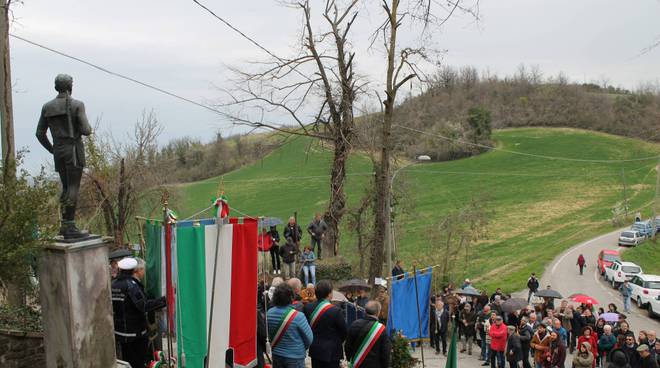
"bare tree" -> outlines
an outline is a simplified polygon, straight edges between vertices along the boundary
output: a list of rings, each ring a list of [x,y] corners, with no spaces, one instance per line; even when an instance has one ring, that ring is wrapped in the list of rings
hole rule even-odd
[[[485,237],[490,213],[485,207],[484,202],[484,198],[472,198],[471,201],[461,208],[450,212],[430,231],[430,241],[437,244],[442,244],[444,248],[443,254],[441,254],[442,264],[441,272],[442,282],[446,283],[454,280],[454,269],[456,265],[460,264],[459,259],[462,251],[465,255],[462,276],[466,276],[468,265],[471,260],[470,255],[470,251],[474,242]]]
[[[374,33],[373,41],[382,37],[386,58],[385,96],[382,102],[381,152],[376,167],[375,184],[376,192],[375,207],[374,240],[371,250],[369,268],[369,281],[373,284],[376,277],[381,276],[384,262],[384,251],[387,229],[390,219],[388,201],[391,195],[390,172],[393,148],[392,133],[397,95],[402,86],[413,79],[424,80],[425,76],[417,65],[419,60],[429,60],[426,45],[432,32],[427,32],[441,26],[451,18],[456,11],[465,12],[478,18],[478,9],[474,7],[464,6],[460,0],[449,0],[446,7],[433,0],[382,0],[381,4],[386,19]],[[399,30],[405,19],[422,25],[424,31],[428,37],[421,36],[419,45],[412,47],[402,47],[399,43]]]
[[[300,40],[301,47],[298,55],[289,59],[275,58],[266,62],[255,63],[258,71],[243,71],[234,69],[234,73],[238,76],[235,90],[225,91],[231,100],[222,106],[226,109],[236,108],[240,110],[227,112],[227,117],[236,123],[257,128],[264,128],[283,133],[311,137],[331,144],[333,148],[333,160],[330,175],[330,196],[324,218],[328,226],[324,242],[324,249],[338,255],[339,235],[339,224],[346,210],[346,199],[344,191],[347,160],[351,151],[354,134],[354,102],[359,88],[353,69],[354,54],[348,42],[350,32],[358,14],[356,8],[357,0],[348,1],[346,5],[340,5],[336,0],[326,0],[321,15],[324,30],[315,34],[311,3],[307,0],[290,4],[303,13],[303,28]],[[313,114],[304,109],[309,105],[317,106]],[[282,121],[294,123],[295,127],[282,127]]]
[[[157,148],[157,139],[161,132],[162,128],[153,112],[144,112],[140,120],[136,122],[132,135],[126,140],[116,141],[110,136],[91,136],[87,138],[86,147],[88,151],[88,168],[85,173],[85,189],[82,194],[83,208],[90,212],[91,218],[95,218],[94,214],[100,213],[105,233],[114,238],[115,248],[124,246],[126,239],[126,230],[135,213],[138,205],[150,192],[158,191],[157,169],[153,166]]]
[[[373,222],[372,218],[374,197],[373,192],[373,187],[368,186],[359,202],[355,207],[349,209],[347,213],[348,217],[347,226],[349,231],[353,231],[356,236],[356,243],[359,259],[358,275],[363,276],[365,273],[365,268],[366,254],[371,242],[373,241],[373,230],[371,222]]]

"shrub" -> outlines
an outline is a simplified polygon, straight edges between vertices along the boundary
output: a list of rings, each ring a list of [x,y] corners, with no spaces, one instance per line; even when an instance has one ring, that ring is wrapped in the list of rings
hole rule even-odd
[[[325,280],[339,281],[351,279],[353,276],[351,265],[341,257],[335,257],[331,258],[325,258],[316,262],[316,279],[320,280],[327,279]]]
[[[416,366],[419,364],[419,360],[411,356],[409,349],[409,344],[408,340],[401,335],[401,333],[396,333],[393,339],[392,344],[391,367],[394,368],[411,368]]]
[[[0,266],[0,282],[9,294],[8,300],[12,304],[24,304],[25,295],[31,289],[30,276],[35,275],[36,263],[39,252],[48,241],[54,233],[57,216],[57,198],[55,194],[55,183],[47,178],[43,172],[36,176],[31,176],[24,170],[19,170],[16,176],[12,175],[4,176],[0,180],[0,202],[3,206],[0,210]],[[17,166],[22,162],[20,153],[17,159]]]
[[[0,305],[0,329],[9,330],[18,330],[28,332],[39,332],[43,331],[42,321],[40,312],[37,311],[32,308],[25,306],[16,306]]]

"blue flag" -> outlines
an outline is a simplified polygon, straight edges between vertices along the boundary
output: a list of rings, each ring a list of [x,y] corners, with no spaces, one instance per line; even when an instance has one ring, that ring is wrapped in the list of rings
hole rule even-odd
[[[391,285],[388,318],[388,331],[401,331],[404,336],[408,339],[414,339],[429,338],[430,298],[432,274],[431,268],[425,272],[417,271],[417,299],[415,289],[415,279],[411,273],[406,273],[402,279],[393,280]],[[421,321],[421,332],[420,329],[420,319]]]

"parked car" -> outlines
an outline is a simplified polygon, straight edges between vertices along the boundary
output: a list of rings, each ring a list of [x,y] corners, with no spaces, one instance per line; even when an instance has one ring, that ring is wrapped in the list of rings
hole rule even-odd
[[[635,276],[644,272],[641,267],[631,262],[615,261],[610,267],[606,268],[605,279],[611,283],[612,287],[616,288],[622,283],[626,280],[631,280]]]
[[[618,242],[618,246],[635,246],[645,240],[645,236],[643,236],[640,232],[633,230],[624,230],[620,235]]]
[[[650,219],[646,221],[635,222],[631,227],[631,231],[632,230],[638,231],[641,235],[647,237],[645,238],[649,238],[653,236],[653,226],[654,226]]]
[[[643,308],[647,306],[651,299],[654,299],[660,296],[660,276],[652,275],[638,274],[629,281],[632,288],[632,299],[636,301],[638,307]]]
[[[605,275],[605,269],[611,265],[615,261],[621,261],[619,250],[604,249],[599,252],[597,262],[597,266],[599,271],[601,275]]]
[[[657,296],[659,297],[650,300],[648,308],[649,317],[660,316],[660,296]]]

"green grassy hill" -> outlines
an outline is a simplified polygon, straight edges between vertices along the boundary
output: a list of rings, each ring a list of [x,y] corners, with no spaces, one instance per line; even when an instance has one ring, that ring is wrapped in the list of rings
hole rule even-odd
[[[480,241],[468,256],[467,266],[463,256],[454,264],[453,278],[471,277],[480,287],[491,289],[499,285],[511,291],[520,289],[531,271],[541,272],[546,264],[561,251],[576,243],[612,229],[610,221],[612,207],[623,198],[622,168],[624,171],[631,212],[639,208],[645,216],[649,216],[655,181],[654,160],[616,164],[553,160],[495,151],[475,157],[451,162],[414,165],[403,170],[397,179],[405,182],[406,200],[411,202],[413,210],[397,217],[397,255],[409,266],[414,260],[420,265],[439,264],[443,258],[442,248],[431,241],[430,232],[446,212],[459,207],[473,197],[487,197],[486,207],[492,211],[487,239]],[[232,207],[251,215],[275,216],[285,219],[296,211],[301,223],[306,224],[316,211],[323,211],[328,197],[328,177],[331,151],[303,138],[297,138],[255,164],[224,175],[224,188]],[[493,137],[501,148],[534,155],[557,156],[576,159],[613,160],[651,156],[660,153],[660,146],[632,139],[571,129],[524,128],[496,131]],[[220,177],[178,186],[172,204],[182,219],[209,205],[218,188]],[[349,176],[346,190],[350,204],[356,203],[370,179],[372,169],[369,159],[356,153],[349,162]],[[351,234],[343,233],[340,253],[355,264],[358,259]]]

